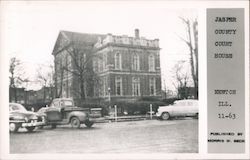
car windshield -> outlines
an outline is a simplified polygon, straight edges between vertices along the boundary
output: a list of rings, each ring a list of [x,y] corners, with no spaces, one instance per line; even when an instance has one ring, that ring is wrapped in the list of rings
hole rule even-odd
[[[27,111],[25,108],[25,107],[20,104],[10,104],[9,111]]]

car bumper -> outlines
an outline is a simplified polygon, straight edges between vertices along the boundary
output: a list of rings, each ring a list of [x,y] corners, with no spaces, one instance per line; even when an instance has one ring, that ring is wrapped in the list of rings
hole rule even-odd
[[[89,121],[93,122],[98,121],[105,120],[105,118],[103,117],[93,118],[95,117],[91,117],[90,116]]]
[[[34,127],[38,126],[42,126],[45,125],[45,122],[33,122],[29,123],[22,123],[22,127],[30,127],[34,126]]]
[[[161,115],[161,113],[157,112],[156,115],[156,117],[160,117]]]

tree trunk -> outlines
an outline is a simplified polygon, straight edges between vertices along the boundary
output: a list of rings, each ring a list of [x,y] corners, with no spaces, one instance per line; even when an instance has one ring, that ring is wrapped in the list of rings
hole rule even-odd
[[[84,101],[85,99],[85,90],[84,79],[81,75],[79,79],[80,83],[80,93],[81,101]]]
[[[193,24],[193,31],[195,44],[194,53],[196,63],[195,68],[195,98],[198,99],[198,34],[197,25],[198,27],[197,19]]]
[[[198,74],[197,76],[198,70],[199,69],[195,66],[198,66],[198,55],[199,54],[195,53],[197,49],[196,46],[198,46],[198,42],[196,42],[196,38],[194,39],[195,41],[195,46],[194,50],[192,46],[191,29],[190,23],[191,22],[187,21],[188,30],[189,44],[190,54],[190,58],[191,72],[194,85],[194,98],[197,99],[198,97],[198,87],[197,82]],[[194,64],[194,56],[196,61],[195,63],[197,64]],[[195,35],[195,30],[194,33]]]

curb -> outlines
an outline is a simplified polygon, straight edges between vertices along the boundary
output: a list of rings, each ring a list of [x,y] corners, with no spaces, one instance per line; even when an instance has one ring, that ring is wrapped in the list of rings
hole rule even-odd
[[[95,120],[95,123],[104,123],[119,122],[134,121],[138,121],[147,120],[152,120],[156,119],[156,116],[153,116],[152,119],[149,118],[151,117],[147,116],[122,116],[120,117],[116,117],[118,118],[112,117],[108,117],[100,118]]]

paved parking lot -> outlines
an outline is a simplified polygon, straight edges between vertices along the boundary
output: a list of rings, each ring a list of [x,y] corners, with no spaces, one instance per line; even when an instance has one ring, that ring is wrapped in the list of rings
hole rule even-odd
[[[55,129],[50,129],[50,127],[46,127],[43,129],[38,129],[31,133],[27,133],[25,129],[20,129],[19,133],[14,133],[10,135],[10,152],[13,153],[151,153],[155,152],[160,153],[194,153],[198,152],[198,120],[186,118],[187,119],[182,119],[166,121],[152,120],[136,121],[124,122],[102,123],[94,124],[93,128],[86,128],[83,124],[81,129],[73,129],[69,126],[60,126]]]

